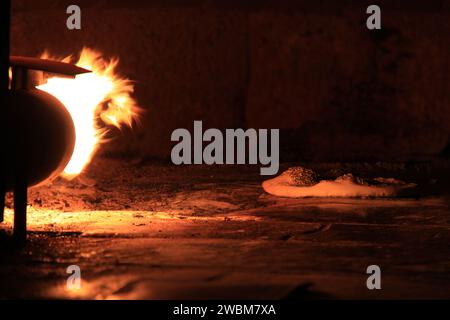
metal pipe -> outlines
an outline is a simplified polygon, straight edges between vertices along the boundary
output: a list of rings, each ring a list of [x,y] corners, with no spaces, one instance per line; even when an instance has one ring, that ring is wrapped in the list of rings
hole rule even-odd
[[[11,0],[2,0],[0,3],[0,21],[2,21],[2,28],[0,28],[0,222],[2,222],[4,218],[5,198],[6,189],[5,182],[6,170],[7,170],[5,162],[5,153],[7,149],[7,132],[6,125],[10,116],[9,107],[7,101],[9,78],[9,56],[10,34],[10,20]]]
[[[14,160],[13,170],[14,184],[14,217],[13,236],[15,241],[21,244],[26,241],[26,226],[27,204],[27,193],[28,183],[26,173],[25,156],[23,150],[13,150]],[[11,90],[29,89],[28,76],[28,70],[22,67],[12,67]],[[19,143],[22,139],[19,137],[25,133],[19,131],[17,121],[12,129],[13,134],[14,148],[19,148]],[[21,117],[17,116],[19,112],[18,108],[11,108],[12,119],[15,121]],[[8,106],[11,107],[11,102]]]

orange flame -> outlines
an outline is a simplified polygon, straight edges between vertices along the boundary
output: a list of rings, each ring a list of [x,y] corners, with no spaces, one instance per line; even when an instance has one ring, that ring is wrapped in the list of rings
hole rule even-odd
[[[78,75],[74,78],[54,77],[48,78],[46,83],[36,88],[47,92],[58,98],[65,106],[71,115],[75,126],[76,140],[74,152],[62,175],[66,178],[72,178],[79,174],[90,162],[99,145],[105,141],[104,137],[108,130],[108,126],[114,126],[120,129],[122,125],[132,126],[133,120],[137,118],[140,110],[131,95],[134,90],[133,82],[128,79],[120,77],[116,72],[118,59],[107,60],[99,52],[83,47],[78,60],[75,64],[93,72]],[[74,57],[69,56],[63,59],[53,59],[71,63]],[[44,53],[41,58],[50,59],[48,54]]]

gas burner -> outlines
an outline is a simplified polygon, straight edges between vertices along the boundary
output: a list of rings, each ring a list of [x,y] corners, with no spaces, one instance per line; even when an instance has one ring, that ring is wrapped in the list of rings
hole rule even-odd
[[[9,30],[3,31],[1,39],[3,44],[2,59],[8,63],[2,63],[1,78],[1,90],[3,121],[2,144],[2,152],[0,198],[0,223],[4,218],[5,198],[6,192],[14,192],[14,217],[13,238],[19,242],[25,242],[26,236],[27,188],[44,182],[59,175],[70,159],[74,149],[75,141],[75,131],[72,119],[65,107],[57,98],[46,92],[34,88],[37,84],[36,72],[43,72],[71,77],[90,71],[68,63],[29,57],[9,56]],[[2,10],[2,20],[9,21],[9,8]]]

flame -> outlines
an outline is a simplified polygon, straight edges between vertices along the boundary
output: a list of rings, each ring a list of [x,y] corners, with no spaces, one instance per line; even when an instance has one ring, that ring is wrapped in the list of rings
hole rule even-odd
[[[133,82],[128,79],[120,77],[115,71],[119,61],[115,58],[108,60],[103,57],[101,53],[88,48],[83,48],[78,61],[74,64],[93,72],[78,75],[74,78],[67,78],[55,76],[47,79],[46,83],[36,87],[55,96],[63,103],[71,115],[75,126],[76,136],[75,148],[72,157],[63,172],[62,176],[69,179],[81,173],[84,168],[89,164],[99,145],[106,141],[105,136],[111,126],[120,128],[124,125],[131,127],[140,110],[132,96],[134,89]],[[70,63],[74,61],[72,55],[62,59],[52,59]],[[40,58],[51,59],[48,53],[44,53]]]

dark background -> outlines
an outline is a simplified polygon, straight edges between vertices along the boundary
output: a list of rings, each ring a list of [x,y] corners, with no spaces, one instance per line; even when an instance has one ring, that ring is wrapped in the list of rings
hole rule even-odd
[[[145,158],[168,158],[171,149],[170,134],[176,127],[192,128],[194,120],[203,120],[204,128],[281,128],[281,160],[308,160],[319,161],[342,160],[412,160],[432,158],[443,154],[449,140],[450,104],[450,1],[275,1],[176,0],[156,1],[113,1],[13,0],[11,54],[37,56],[46,49],[57,56],[79,52],[84,45],[121,59],[118,71],[136,82],[136,99],[146,111],[139,126],[131,130],[126,130],[111,143],[103,147],[102,153],[135,155]],[[366,7],[371,4],[380,4],[382,12],[382,31],[369,31],[366,27]],[[66,30],[66,7],[74,2],[82,8],[82,29],[77,31]]]

